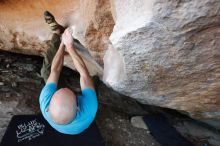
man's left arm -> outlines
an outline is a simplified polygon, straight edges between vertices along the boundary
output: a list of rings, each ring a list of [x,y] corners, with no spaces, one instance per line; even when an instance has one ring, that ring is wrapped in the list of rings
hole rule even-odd
[[[58,50],[53,59],[51,67],[51,71],[47,81],[47,83],[51,83],[52,82],[56,84],[58,83],[59,78],[61,70],[62,70],[64,58],[65,47],[62,41],[61,43]]]
[[[51,66],[51,71],[46,83],[46,84],[42,90],[40,96],[39,100],[40,104],[40,108],[42,112],[43,115],[45,116],[46,109],[48,106],[51,98],[56,91],[57,87],[57,85],[59,78],[61,70],[62,70],[64,57],[64,51],[65,47],[63,43],[61,41],[61,43],[53,59]]]

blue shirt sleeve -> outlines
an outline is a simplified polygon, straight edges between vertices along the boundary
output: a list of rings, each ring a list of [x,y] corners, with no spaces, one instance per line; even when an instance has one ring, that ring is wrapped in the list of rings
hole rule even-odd
[[[96,93],[93,89],[87,88],[85,88],[82,92],[82,96],[79,96],[78,99],[78,104],[79,110],[78,114],[80,115],[88,118],[89,116],[92,120],[95,116],[98,108],[97,96]]]
[[[47,83],[42,90],[40,96],[39,101],[40,105],[40,109],[43,115],[44,116],[45,116],[47,108],[48,108],[50,101],[54,93],[55,93],[57,89],[57,85],[54,83]]]

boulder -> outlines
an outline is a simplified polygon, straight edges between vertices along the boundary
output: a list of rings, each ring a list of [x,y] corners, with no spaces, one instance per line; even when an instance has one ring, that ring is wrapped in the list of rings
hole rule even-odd
[[[109,37],[111,34],[114,26],[114,22],[113,17],[111,11],[111,4],[109,0],[81,0],[78,9],[74,11],[74,12],[71,17],[73,21],[69,23],[72,27],[74,31],[73,36],[79,40],[83,45],[87,47],[89,52],[99,64],[103,67],[103,58],[106,50],[108,49]]]
[[[220,63],[220,0],[205,0],[201,1],[197,0],[190,1],[172,0],[153,0],[149,1],[145,0],[89,0],[68,0],[64,1],[54,0],[53,2],[40,0],[36,1],[21,1],[9,0],[0,2],[0,49],[9,51],[42,56],[46,50],[46,44],[50,37],[50,31],[42,16],[44,10],[48,10],[52,12],[60,23],[73,28],[73,36],[81,42],[85,47],[79,51],[86,63],[92,75],[98,75],[108,86],[125,95],[135,99],[144,104],[148,104],[178,110],[192,117],[209,123],[219,128],[220,114],[220,97],[219,99],[220,79],[219,69]],[[65,65],[74,69],[70,56],[66,55],[65,60]]]
[[[150,1],[142,0],[138,1],[130,0],[114,0],[114,11],[115,25],[110,38],[113,48],[117,51],[119,55],[111,56],[113,62],[106,61],[105,68],[109,68],[108,72],[104,69],[104,73],[113,72],[116,77],[120,76],[120,80],[115,81],[110,73],[105,79],[106,83],[121,93],[134,98],[143,103],[180,110],[194,118],[205,121],[212,119],[220,121],[220,100],[219,96],[220,82],[219,65],[220,67],[220,0],[205,0],[201,1],[197,0],[191,1],[169,0],[160,0]],[[117,68],[110,68],[115,59],[118,63]],[[121,59],[120,63],[115,58]],[[112,48],[107,51],[112,52]]]
[[[79,0],[73,0],[75,1],[70,0],[62,1],[58,0],[50,1],[38,0],[40,1],[28,1],[10,0],[4,1],[0,1],[0,50],[5,50],[20,53],[34,55],[43,56],[47,49],[47,44],[51,37],[51,31],[49,27],[45,22],[43,15],[44,11],[47,10],[53,13],[56,18],[58,22],[65,26],[72,25],[73,21],[74,21],[75,11],[81,8]],[[102,69],[100,65],[91,57],[90,53],[82,53],[88,51],[85,47],[83,50],[79,50],[79,53],[83,55],[83,58],[89,68],[91,75],[97,75],[102,76]],[[73,69],[74,67],[71,59],[68,54],[65,57],[65,65]],[[74,24],[80,21],[81,20],[77,20]]]

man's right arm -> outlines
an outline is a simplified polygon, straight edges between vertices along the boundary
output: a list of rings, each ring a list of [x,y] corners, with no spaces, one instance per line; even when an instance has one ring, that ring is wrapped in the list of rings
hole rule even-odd
[[[92,80],[90,76],[87,68],[83,60],[76,50],[74,50],[76,49],[72,47],[68,49],[70,55],[72,59],[76,69],[78,71],[80,75],[80,82],[81,88],[82,90],[86,88],[89,88],[94,89],[93,81]]]
[[[70,30],[66,29],[63,35],[62,38],[67,50],[69,53],[73,61],[75,67],[78,72],[79,72],[80,76],[80,80],[81,90],[85,89],[86,88],[90,88],[95,90],[93,82],[90,76],[87,68],[83,60],[74,47],[73,40],[73,38],[71,34]]]

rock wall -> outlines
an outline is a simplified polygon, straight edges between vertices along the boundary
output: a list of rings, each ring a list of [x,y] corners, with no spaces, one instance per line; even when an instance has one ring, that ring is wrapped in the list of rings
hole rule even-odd
[[[84,21],[84,27],[80,31],[80,27],[74,24],[75,28],[75,32],[79,32],[81,31],[81,34],[80,39],[89,50],[90,52],[98,63],[103,66],[103,59],[105,52],[108,47],[108,41],[109,37],[111,34],[114,26],[114,22],[113,17],[111,11],[111,6],[110,1],[106,0],[89,0],[91,1],[86,0],[82,0],[81,3],[79,12],[82,15],[79,20],[80,21],[81,21],[83,17]],[[82,23],[77,23],[81,26],[82,26]],[[74,35],[79,37],[79,35]]]
[[[43,0],[36,1],[22,0],[24,1],[16,0],[1,0],[0,3],[0,49],[19,53],[44,56],[43,55],[46,51],[47,47],[47,43],[51,36],[51,32],[49,26],[45,22],[43,16],[43,12],[46,10],[50,11],[55,15],[58,22],[65,26],[71,25],[74,21],[74,23],[78,22],[82,23],[84,20],[75,20],[75,10],[81,9],[79,0],[64,0],[66,1],[56,0],[45,1]],[[83,54],[83,58],[89,68],[91,74],[93,75],[98,74],[96,75],[102,76],[102,69],[100,65],[94,61],[94,59],[87,53],[84,55],[81,50],[79,53]],[[72,61],[68,55],[66,55],[65,60],[65,65],[73,69],[74,67]]]
[[[200,0],[187,1],[173,0],[137,1],[127,0],[123,1],[115,0],[114,5],[116,21],[113,32],[110,37],[113,46],[121,55],[123,59],[124,77],[122,81],[113,83],[109,82],[114,89],[138,100],[143,103],[176,109],[181,111],[185,111],[192,117],[205,121],[212,118],[220,120],[220,100],[219,96],[220,82],[219,66],[220,64],[220,8],[220,1],[216,0],[208,1],[210,0],[198,1]],[[119,72],[118,76],[123,76]]]
[[[46,47],[45,42],[43,42],[50,38],[49,34],[50,30],[42,17],[44,10],[51,10],[57,17],[58,21],[64,23],[66,17],[76,3],[79,3],[76,1],[67,0],[67,3],[63,3],[59,0],[51,1],[45,1],[41,0],[37,1],[30,1],[26,0],[22,1],[18,0],[0,0],[0,30],[1,34],[0,39],[0,48],[4,50],[10,50],[22,53],[28,54],[41,55]],[[66,8],[69,8],[68,11],[63,10]],[[69,4],[74,5],[70,7]]]
[[[73,36],[81,41],[88,49],[80,52],[86,61],[91,74],[98,74],[107,85],[111,86],[114,90],[136,99],[142,103],[175,109],[184,112],[192,117],[209,123],[217,127],[220,127],[218,123],[220,120],[220,73],[219,75],[220,67],[220,0],[205,0],[201,1],[197,0],[188,1],[174,0],[141,0],[137,1],[133,0],[89,0],[45,1],[41,0],[37,1],[14,1],[0,1],[0,49],[29,54],[42,55],[46,48],[46,42],[49,38],[50,31],[42,18],[42,13],[46,9],[54,13],[60,23],[73,27]],[[70,59],[67,55],[65,61],[67,66],[73,67]]]

